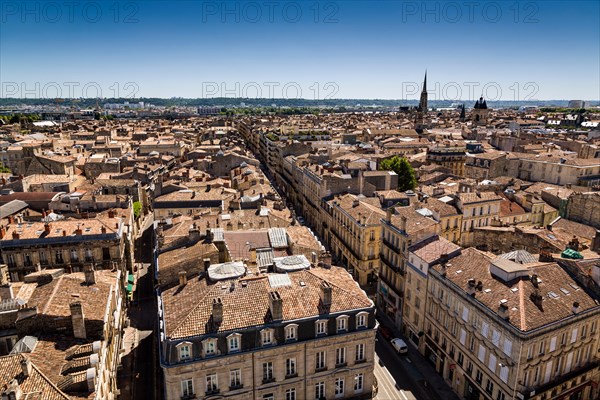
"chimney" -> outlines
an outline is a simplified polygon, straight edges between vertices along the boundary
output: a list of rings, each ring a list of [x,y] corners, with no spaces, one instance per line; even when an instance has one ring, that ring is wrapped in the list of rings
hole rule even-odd
[[[179,286],[180,288],[184,287],[187,283],[187,275],[186,271],[180,271],[178,275],[179,277]]]
[[[574,302],[572,308],[572,310],[573,314],[577,314],[578,313],[580,309],[580,305],[579,302]]]
[[[358,199],[354,199],[352,205],[353,209],[354,207],[358,207],[359,205],[359,201]]]
[[[20,239],[20,235],[19,232],[15,231],[14,232],[13,230],[12,235],[13,240],[18,240]]]
[[[509,309],[507,304],[507,300],[503,299],[504,300],[501,300],[499,305],[498,308],[498,315],[505,320],[508,320],[509,318]]]
[[[63,230],[62,232],[62,236],[66,236],[67,233],[66,230]]]
[[[386,210],[386,216],[385,220],[387,223],[391,223],[392,212],[392,208],[391,207]]]
[[[531,277],[531,281],[533,285],[536,289],[539,287],[539,283],[537,274],[533,274]]]
[[[453,265],[450,263],[446,263],[448,264],[442,264],[441,266],[441,270],[440,272],[442,277],[446,277],[447,275],[447,273],[448,269]]]
[[[108,217],[110,218],[114,218],[115,216],[115,214],[113,210],[112,209],[108,211]]]
[[[84,267],[84,271],[85,281],[86,285],[93,285],[96,283],[94,266],[93,264],[89,264]]]
[[[44,225],[44,230],[46,235],[49,235],[51,231],[51,227],[50,223],[47,223],[47,221]]]
[[[220,298],[214,298],[213,301],[212,314],[213,322],[217,324],[220,324],[223,320],[223,306],[222,302]]]
[[[17,380],[13,379],[5,388],[2,392],[2,400],[24,400],[24,394]]]
[[[6,233],[6,228],[3,224],[1,227],[0,225],[0,239],[3,239],[5,237]]]
[[[191,226],[189,230],[188,234],[190,241],[195,242],[199,241],[200,239],[200,231],[196,223],[194,222]]]
[[[530,298],[533,303],[541,310],[543,310],[543,300],[542,295],[538,292],[540,291],[536,289],[535,291],[531,293]]]
[[[467,288],[467,292],[469,295],[474,297],[475,296],[476,288],[476,280],[472,278],[468,280]]]
[[[400,229],[401,231],[406,232],[407,222],[407,217],[405,216],[401,216],[401,220]]]
[[[107,231],[105,226],[102,226],[101,228],[101,232],[102,234],[106,234]]]
[[[332,289],[331,285],[327,282],[323,280],[320,286],[320,297],[323,305],[327,307],[331,305],[332,301]]]
[[[318,264],[317,263],[317,256],[316,252],[312,252],[311,255],[311,263],[314,265]]]
[[[10,224],[14,224],[15,220],[14,222],[14,217],[13,215],[9,215],[8,218],[8,223]]]
[[[591,244],[591,250],[596,252],[600,252],[600,230],[596,230],[596,232]]]
[[[83,232],[81,228],[80,224],[77,224],[77,228],[75,232],[77,236],[78,235],[82,235]]]
[[[73,337],[81,339],[86,339],[86,332],[85,319],[81,302],[77,301],[70,304],[71,319],[72,323],[73,331]]]
[[[280,295],[277,291],[269,292],[269,304],[272,318],[275,322],[283,319],[283,305],[282,300]]]
[[[21,360],[20,365],[21,363],[21,369],[24,377],[26,378],[30,376],[32,369],[32,365],[31,360],[25,357]]]

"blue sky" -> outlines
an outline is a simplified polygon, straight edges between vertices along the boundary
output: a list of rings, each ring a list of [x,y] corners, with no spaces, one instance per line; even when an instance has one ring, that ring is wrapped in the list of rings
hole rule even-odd
[[[428,70],[429,99],[471,99],[482,94],[491,99],[514,100],[543,99],[600,99],[600,3],[596,1],[543,2],[485,1],[254,1],[78,1],[70,6],[68,2],[23,2],[5,1],[0,4],[0,77],[3,97],[135,97],[265,97],[417,99],[424,71]]]

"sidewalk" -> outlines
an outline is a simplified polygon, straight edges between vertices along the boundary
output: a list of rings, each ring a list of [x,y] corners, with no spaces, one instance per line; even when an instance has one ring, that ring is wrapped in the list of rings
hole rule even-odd
[[[423,357],[410,341],[403,336],[390,322],[387,316],[378,315],[377,318],[382,324],[391,329],[398,338],[403,338],[408,345],[408,351],[410,360],[415,368],[425,379],[417,383],[422,386],[423,392],[427,393],[427,398],[434,400],[460,400],[456,394],[439,374],[435,370],[433,366]]]

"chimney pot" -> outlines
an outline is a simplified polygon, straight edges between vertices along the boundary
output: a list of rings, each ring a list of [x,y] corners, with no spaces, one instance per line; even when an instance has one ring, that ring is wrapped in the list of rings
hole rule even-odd
[[[86,332],[85,319],[83,310],[81,302],[76,302],[70,303],[71,321],[72,319],[73,334],[75,338],[86,339]]]
[[[270,302],[269,302],[272,319],[275,321],[283,320],[283,303],[280,294],[276,291],[272,291],[274,292],[270,292],[269,297]]]
[[[29,358],[23,358],[20,363],[21,365],[22,372],[24,376],[26,378],[30,376],[32,368],[32,364]]]
[[[320,288],[321,288],[320,293],[322,304],[327,307],[331,305],[332,301],[332,289],[331,285],[327,282],[326,281],[322,281]]]

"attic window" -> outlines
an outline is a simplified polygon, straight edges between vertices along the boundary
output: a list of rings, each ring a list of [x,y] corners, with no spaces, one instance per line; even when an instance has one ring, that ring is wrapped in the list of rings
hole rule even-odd
[[[511,291],[514,293],[516,293],[519,289],[515,287],[516,288],[512,288]]]
[[[462,273],[462,270],[458,270],[457,269],[456,274],[458,274]]]
[[[576,291],[580,289],[577,285],[571,282],[570,284],[569,282],[569,286],[573,289],[576,290]]]
[[[488,289],[484,289],[485,294],[486,293],[490,293],[491,291],[491,289],[487,288]]]
[[[560,291],[566,295],[569,295],[570,294],[569,290],[562,288],[560,288]]]
[[[306,285],[307,284],[303,281],[300,281],[299,283],[301,287],[305,287]]]
[[[552,291],[550,292],[548,292],[548,296],[553,299],[558,299],[559,297],[559,295]]]

